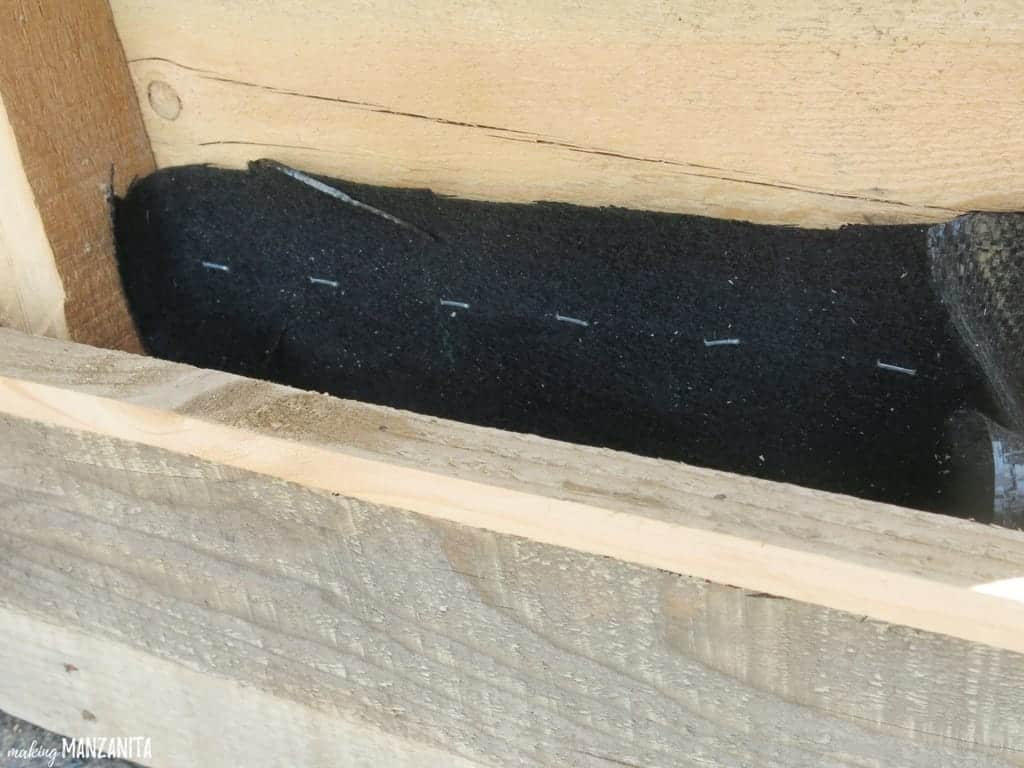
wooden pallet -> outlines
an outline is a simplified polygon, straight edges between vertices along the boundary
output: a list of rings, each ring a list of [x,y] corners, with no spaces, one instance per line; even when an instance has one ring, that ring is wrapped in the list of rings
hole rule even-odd
[[[922,0],[910,11],[887,4],[783,3],[764,14],[743,3],[474,4],[418,0],[408,3],[192,2],[0,2],[0,322],[0,574],[0,708],[66,735],[149,735],[155,766],[367,765],[1024,766],[1024,604],[976,588],[1024,576],[1024,533],[708,470],[435,419],[139,356],[113,260],[107,196],[154,167],[189,162],[237,164],[262,155],[351,178],[501,200],[554,199],[635,206],[797,224],[942,220],[968,208],[1024,208],[1021,124],[1024,26],[1010,0],[958,5]]]

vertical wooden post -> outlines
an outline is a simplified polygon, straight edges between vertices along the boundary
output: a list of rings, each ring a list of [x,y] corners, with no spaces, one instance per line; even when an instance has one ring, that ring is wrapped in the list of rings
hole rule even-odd
[[[40,2],[36,0],[0,0],[0,216],[0,322],[29,332],[69,338],[92,345],[136,351],[141,348],[119,283],[110,217],[109,194],[122,192],[132,180],[153,170],[153,156],[107,0],[76,0],[72,2]]]

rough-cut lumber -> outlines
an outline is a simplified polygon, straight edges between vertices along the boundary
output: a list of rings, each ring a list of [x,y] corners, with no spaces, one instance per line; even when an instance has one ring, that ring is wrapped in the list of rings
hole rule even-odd
[[[439,192],[495,200],[553,200],[688,212],[774,223],[833,226],[848,222],[942,221],[965,209],[1007,210],[1024,208],[1024,138],[1006,127],[1024,122],[1023,20],[1016,0],[886,2],[707,3],[703,0],[569,3],[538,0],[501,6],[437,0],[349,3],[256,0],[243,12],[227,0],[178,2],[172,14],[158,0],[112,0],[114,11],[160,166],[206,161],[237,166],[252,158],[269,157],[355,181],[431,188]]]
[[[146,733],[154,738],[154,765],[236,765],[240,739],[285,719],[289,735],[316,745],[308,764],[338,764],[341,741],[312,735],[326,725],[351,736],[353,762],[433,763],[438,751],[481,764],[780,766],[903,765],[1024,765],[1024,725],[1018,715],[1024,680],[1021,604],[967,590],[967,586],[1021,574],[1024,534],[703,470],[461,425],[149,359],[0,331],[0,435],[0,611],[0,707],[57,731]],[[755,585],[788,587],[804,557],[820,557],[815,586],[859,600],[863,611],[845,611],[770,595]],[[942,596],[950,632],[995,642],[1000,648],[900,625],[920,618],[909,605],[905,622],[876,620],[912,587],[924,601]],[[746,543],[748,561],[713,561],[710,553],[727,539]],[[731,573],[716,585],[691,575],[708,566]],[[279,751],[245,756],[254,765],[278,763]],[[115,667],[135,685],[101,685]],[[667,543],[652,563],[652,530]],[[985,624],[1004,627],[999,636],[977,636]]]
[[[10,123],[0,95],[0,326],[16,328],[29,333],[60,338],[68,338],[64,307],[65,295],[45,228],[39,214]]]
[[[333,448],[349,455],[548,497],[587,504],[597,500],[607,509],[641,515],[697,529],[745,537],[784,548],[827,555],[835,559],[912,575],[957,586],[971,586],[1024,574],[1024,534],[965,521],[747,477],[439,419],[404,411],[319,395],[265,382],[145,357],[113,354],[81,345],[52,344],[17,333],[0,331],[0,376],[169,411],[207,422],[278,437],[300,445]]]
[[[192,401],[244,403],[247,416],[254,407],[253,395],[239,396],[251,386],[266,387],[275,402],[282,392],[303,398],[297,390],[159,361],[143,360],[141,366],[156,366],[155,376],[168,379],[155,400],[142,405],[115,384],[99,394],[71,391],[67,384],[83,375],[68,365],[75,351],[62,349],[49,370],[38,363],[47,346],[28,341],[27,370],[17,377],[0,367],[0,413],[59,428],[75,429],[190,456],[371,503],[401,508],[432,518],[516,536],[826,606],[1024,653],[1024,605],[972,591],[968,587],[1021,575],[1024,555],[1024,533],[991,529],[879,504],[853,501],[882,524],[888,537],[904,515],[910,532],[920,525],[929,544],[937,540],[930,521],[938,520],[935,531],[947,531],[948,522],[968,533],[985,532],[982,549],[964,565],[985,578],[937,570],[926,545],[921,564],[897,547],[893,553],[855,552],[852,558],[823,554],[816,535],[786,536],[778,543],[751,536],[745,518],[765,511],[759,499],[774,484],[749,478],[752,510],[738,508],[736,476],[593,449],[597,456],[607,456],[606,471],[616,477],[610,493],[644,494],[642,476],[624,477],[620,466],[636,462],[686,477],[702,499],[721,502],[708,510],[710,523],[691,525],[678,499],[669,498],[663,508],[653,508],[640,497],[617,507],[595,492],[588,498],[562,497],[494,483],[396,464],[386,452],[371,456],[355,455],[325,435],[319,440],[285,439],[266,429],[222,425],[218,409],[199,418],[170,410],[163,397],[169,387],[192,392]],[[316,395],[313,403],[273,423],[304,431],[314,424],[309,414],[325,408],[318,421],[330,423],[343,418],[372,421],[373,405],[347,403],[357,416],[343,417],[333,410],[340,401]],[[822,517],[842,530],[846,521],[839,509],[850,500],[822,492],[785,490],[782,499],[826,508]],[[589,449],[567,446],[563,483],[586,489],[592,472],[581,459]],[[0,332],[0,360],[15,359],[19,334]],[[56,386],[36,380],[49,377],[55,369],[66,379]],[[543,462],[550,441],[533,439]],[[501,445],[506,433],[481,429]],[[994,560],[992,546],[1004,548],[1003,559]],[[182,386],[180,376],[189,384],[197,376],[202,385]],[[770,527],[787,528],[777,519]],[[118,359],[103,351],[104,360]],[[959,535],[955,545],[964,554]]]
[[[140,347],[120,287],[115,259],[108,201],[111,190],[120,194],[134,178],[150,172],[155,164],[109,7],[105,0],[77,0],[73,2],[35,2],[27,0],[0,0],[0,162],[4,171],[0,185],[0,322],[31,332],[45,333],[99,346],[135,350]]]
[[[349,766],[356,768],[447,766],[469,768],[478,764],[431,745],[406,739],[286,698],[270,696],[248,683],[183,666],[129,644],[73,629],[68,623],[54,624],[52,619],[0,609],[0,667],[6,676],[0,691],[5,708],[35,713],[33,718],[63,732],[84,736],[139,735],[151,738],[152,766],[255,766]],[[60,737],[41,746],[61,748]]]

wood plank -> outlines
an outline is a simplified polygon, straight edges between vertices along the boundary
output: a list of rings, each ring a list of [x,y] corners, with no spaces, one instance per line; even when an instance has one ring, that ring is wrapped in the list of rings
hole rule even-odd
[[[47,723],[54,731],[79,737],[141,736],[150,738],[150,759],[132,761],[157,766],[236,768],[243,758],[246,765],[276,767],[290,765],[337,767],[340,757],[351,768],[418,768],[435,765],[469,768],[480,765],[433,746],[401,737],[289,699],[266,694],[257,687],[183,666],[130,644],[73,629],[68,623],[58,624],[34,614],[23,614],[1,608],[0,669],[4,669],[5,683],[0,692],[4,710],[20,710],[34,721]],[[43,742],[40,746],[61,749],[61,738]],[[46,691],[44,695],[23,696],[24,691]]]
[[[505,7],[433,0],[333,4],[327,0],[248,3],[244,15],[228,0],[182,2],[171,15],[158,0],[113,0],[112,5],[160,166],[206,161],[234,166],[265,155],[304,168],[365,182],[422,187],[467,197],[519,201],[542,199],[684,212],[805,226],[945,220],[967,209],[1018,210],[1024,207],[1024,139],[1005,127],[1024,121],[1024,25],[1015,0],[921,0],[908,7],[878,0],[857,4],[790,0],[763,8],[751,3],[657,2],[554,3],[538,0]]]
[[[43,3],[26,0],[0,1],[0,36],[4,42],[0,64],[0,94],[5,110],[0,136],[13,135],[27,186],[6,179],[1,216],[5,230],[12,219],[32,220],[33,237],[8,237],[3,244],[4,281],[13,281],[1,295],[0,318],[24,330],[49,333],[100,346],[136,350],[140,347],[121,289],[116,266],[108,200],[112,188],[122,194],[132,179],[150,172],[155,164],[108,3],[103,0],[82,0],[71,3]],[[38,236],[39,222],[48,244],[44,248]]]
[[[304,765],[436,763],[435,756],[487,765],[861,766],[866,765],[1005,767],[1024,764],[1024,726],[1017,714],[1024,681],[1024,655],[583,551],[457,523],[390,504],[376,504],[97,432],[100,399],[66,390],[93,408],[74,408],[78,423],[72,430],[26,415],[0,415],[0,547],[0,708],[68,734],[125,733],[151,736],[155,765],[237,765],[244,738],[300,745]],[[241,389],[209,385],[208,372],[109,353],[89,367],[76,362],[77,387],[119,390],[124,401],[162,397],[182,410],[244,399]],[[244,752],[247,765],[279,765],[285,755],[271,746]],[[564,502],[551,500],[549,525],[574,526],[585,537],[588,518],[559,518]],[[172,425],[203,431],[197,418],[165,415],[159,430]],[[223,412],[275,419],[270,412],[221,405]],[[240,444],[237,455],[261,443],[253,426]],[[113,420],[129,414],[124,403],[104,412]],[[54,352],[74,346],[34,340]],[[586,477],[587,454],[574,467]],[[295,443],[292,464],[307,454]],[[352,737],[351,746],[323,731]],[[539,462],[547,441],[535,441]],[[435,474],[437,487],[455,481]]]
[[[492,483],[486,463],[474,479],[419,466],[416,456],[433,452],[429,445],[412,454],[397,448],[362,456],[311,426],[342,421],[372,425],[379,409],[165,362],[83,349],[84,354],[102,356],[93,366],[82,362],[73,346],[24,338],[1,331],[0,412],[56,427],[75,429],[187,455],[373,503],[407,509],[426,516],[813,603],[1011,650],[1024,651],[1024,605],[972,591],[980,575],[985,582],[1020,576],[1024,534],[737,476],[595,450],[562,445],[562,483],[572,494],[603,469],[612,478],[612,488],[566,498],[516,482],[521,467],[508,463],[503,484]],[[669,490],[665,504],[651,504],[642,496],[645,473],[679,474],[698,503]],[[266,422],[267,406],[279,394],[307,399],[301,408]],[[854,543],[830,547],[811,521],[817,518],[832,526],[838,540],[849,520]],[[555,442],[529,437],[542,467],[559,449]],[[802,517],[783,510],[797,506],[817,507],[795,534],[789,520]],[[463,432],[483,434],[496,445],[510,439],[505,433],[465,426]],[[273,434],[285,423],[313,439],[286,439]],[[139,374],[122,377],[137,362],[143,371],[144,406],[138,404]],[[244,428],[221,423],[238,417],[238,403],[245,403]],[[763,516],[777,518],[757,525],[753,536],[747,522]],[[603,467],[593,467],[591,454],[607,456]],[[42,383],[56,375],[68,378],[58,386]],[[951,571],[935,564],[935,558],[957,564]],[[740,484],[739,497],[718,490]],[[96,367],[108,373],[97,382],[90,379]],[[247,385],[266,388],[265,395],[246,392]],[[199,418],[186,414],[198,403],[203,412]],[[214,403],[230,403],[225,417]],[[774,527],[774,541],[760,533]],[[878,530],[862,522],[871,515]],[[84,374],[89,386],[75,385]],[[487,455],[478,446],[468,453]]]
[[[49,241],[32,192],[2,98],[0,99],[0,201],[0,282],[0,326],[17,328],[28,333],[64,338],[68,337],[64,308],[65,295]]]
[[[752,539],[781,547],[963,587],[1007,579],[1024,573],[1024,533],[793,486],[624,453],[469,425],[361,402],[343,400],[225,373],[71,344],[58,344],[0,330],[0,376],[182,414],[196,419],[397,466],[427,470],[434,474],[651,518],[692,528]]]

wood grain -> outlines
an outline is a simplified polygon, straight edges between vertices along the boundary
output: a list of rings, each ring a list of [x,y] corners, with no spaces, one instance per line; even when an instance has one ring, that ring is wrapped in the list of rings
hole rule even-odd
[[[643,516],[696,529],[747,537],[788,549],[823,554],[836,559],[965,587],[1024,575],[1024,533],[793,486],[624,453],[465,424],[361,402],[343,400],[225,373],[71,344],[48,342],[0,329],[0,376],[162,410],[304,445],[486,485]]]
[[[612,475],[611,502],[600,491],[585,499],[561,498],[510,482],[503,485],[445,474],[408,462],[394,461],[386,450],[373,457],[359,456],[335,441],[334,445],[274,436],[274,423],[300,430],[346,418],[329,412],[339,401],[323,396],[280,422],[243,428],[218,423],[218,408],[200,418],[182,414],[181,393],[189,392],[189,401],[246,403],[257,413],[268,398],[245,393],[246,380],[152,360],[141,360],[150,392],[145,407],[115,382],[101,396],[34,381],[32,369],[47,371],[47,347],[58,342],[29,341],[33,349],[28,363],[0,368],[0,412],[54,427],[73,429],[196,457],[221,465],[264,474],[374,504],[392,506],[442,520],[800,600],[1022,652],[1023,604],[969,590],[980,572],[987,582],[1019,576],[1024,548],[1024,533],[999,530],[816,492],[794,492],[788,487],[751,479],[751,500],[745,504],[716,489],[735,485],[736,476],[637,458],[638,466],[678,472],[692,485],[698,499],[691,512],[685,498],[670,493],[663,508],[645,503],[642,479],[622,477],[632,458],[610,452],[604,469]],[[793,536],[786,515],[761,527],[775,528],[776,543],[752,534],[747,522],[771,511],[754,500],[761,491],[768,499],[774,488],[785,501],[823,507],[820,517],[842,532],[845,522],[872,515],[886,527],[882,539],[893,530],[927,530],[911,547],[889,546],[894,558],[870,549],[821,547],[822,530]],[[565,445],[564,473],[579,488],[588,488],[588,450]],[[970,553],[973,536],[982,536],[976,556],[959,560],[971,574],[944,571],[931,564],[931,556],[945,557],[944,547]],[[75,381],[90,368],[78,360],[69,368],[75,353],[65,348],[51,354]],[[16,360],[17,333],[3,332],[3,356]],[[138,359],[105,352],[101,369]],[[536,439],[534,446],[543,465],[550,442]],[[373,408],[349,403],[348,409],[366,409],[362,424],[372,419]],[[499,445],[504,433],[462,428],[488,434]],[[507,474],[514,479],[519,468],[511,462]],[[843,507],[850,504],[861,509],[848,516]],[[294,390],[258,384],[285,393]],[[708,510],[715,522],[701,521]]]
[[[684,212],[805,226],[945,220],[966,209],[1012,210],[1024,207],[1024,139],[1006,127],[1024,122],[1024,27],[1016,0],[921,0],[909,6],[873,0],[865,4],[784,2],[770,5],[706,0],[572,3],[538,0],[510,5],[430,1],[345,3],[253,0],[242,14],[228,0],[180,2],[172,15],[156,0],[113,0],[112,5],[160,166],[206,161],[233,166],[266,155],[305,168],[364,182],[431,188],[441,193],[497,200],[553,200]]]
[[[36,296],[41,275],[49,275],[44,289],[38,293],[42,326],[8,303],[6,292],[1,316],[25,330],[67,333],[75,340],[99,346],[138,350],[139,343],[122,293],[115,260],[108,199],[111,192],[122,193],[133,178],[149,173],[155,164],[107,1],[101,0],[50,3],[27,0],[1,0],[0,5],[0,94],[31,192],[31,201],[20,188],[17,206],[42,222],[50,254],[33,238],[6,243],[7,261],[18,264],[10,273],[15,280],[28,276],[34,280],[13,289],[20,297]],[[14,201],[5,196],[0,205],[12,217]],[[64,296],[63,317],[55,313],[54,304]],[[59,283],[54,283],[51,262],[55,265]]]
[[[100,737],[135,735],[151,738],[152,760],[140,761],[155,766],[235,768],[239,765],[273,768],[290,765],[361,768],[418,768],[439,765],[467,768],[480,765],[424,743],[413,741],[287,698],[270,695],[245,681],[197,670],[139,648],[139,643],[123,643],[103,634],[85,632],[77,627],[93,627],[79,622],[54,623],[55,614],[20,613],[0,607],[0,665],[5,677],[0,693],[3,709],[19,711],[63,734]],[[61,739],[56,737],[40,746],[61,748]],[[211,633],[209,640],[224,642]]]
[[[64,311],[64,291],[44,225],[38,211],[3,101],[0,97],[0,202],[0,314],[0,326],[17,328],[28,333],[67,338],[68,332]]]
[[[81,735],[90,732],[145,734],[153,739],[154,765],[179,766],[381,764],[644,766],[961,766],[1000,768],[1024,764],[1024,727],[1018,715],[1024,680],[1024,656],[833,610],[369,503],[128,441],[3,414],[0,479],[0,708],[54,729]]]

